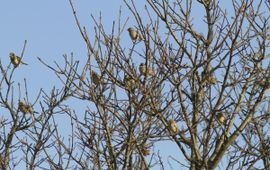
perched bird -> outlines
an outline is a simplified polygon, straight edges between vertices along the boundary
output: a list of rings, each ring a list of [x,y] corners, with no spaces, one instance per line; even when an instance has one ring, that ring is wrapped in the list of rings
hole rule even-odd
[[[146,147],[142,148],[141,151],[143,156],[146,156],[150,155],[150,149]]]
[[[155,74],[155,70],[148,67],[147,69],[146,66],[144,63],[141,63],[139,67],[140,74],[142,75],[146,75],[147,72],[149,74],[147,75],[154,76]]]
[[[129,75],[125,75],[124,80],[124,81],[126,88],[131,90],[132,88],[133,90],[133,86],[134,87],[136,83],[134,79],[132,79]]]
[[[21,101],[19,103],[19,110],[24,113],[26,113],[24,114],[28,113],[28,111],[25,103]]]
[[[217,79],[212,75],[211,75],[207,77],[207,80],[209,84],[214,85],[217,83]]]
[[[85,77],[83,76],[85,75],[81,75],[79,78],[79,87],[82,87],[84,82]]]
[[[15,54],[16,53],[11,52],[9,55],[10,59],[12,64],[16,67],[21,64],[28,65],[22,61],[20,57]]]
[[[217,84],[217,79],[214,75],[214,73],[212,73],[206,70],[205,70],[201,73],[202,79],[205,79],[208,84],[213,85]],[[211,70],[211,67],[210,68]]]
[[[220,111],[217,116],[218,120],[221,124],[224,124],[226,119],[225,118],[225,117]]]
[[[139,67],[139,70],[141,75],[145,75],[146,73],[146,65],[143,63],[141,63]]]
[[[25,114],[30,113],[32,113],[34,111],[32,107],[30,105],[26,104],[22,101],[20,101],[19,104],[19,110]]]
[[[132,28],[128,28],[128,31],[130,36],[133,41],[139,41],[143,40],[143,37],[142,36],[136,29]]]
[[[177,124],[176,121],[175,122],[172,118],[170,121],[169,119],[168,126],[170,131],[175,134],[179,132],[179,129]]]
[[[111,38],[110,40],[111,37],[104,37],[104,41],[106,46],[109,46],[111,42]]]
[[[91,77],[94,84],[97,85],[100,83],[100,77],[96,72],[92,71],[91,73]]]

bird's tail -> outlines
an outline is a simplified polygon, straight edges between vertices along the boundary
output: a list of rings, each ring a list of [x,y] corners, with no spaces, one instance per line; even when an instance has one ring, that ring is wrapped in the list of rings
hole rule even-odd
[[[29,65],[28,64],[22,61],[21,60],[21,64],[25,65]]]

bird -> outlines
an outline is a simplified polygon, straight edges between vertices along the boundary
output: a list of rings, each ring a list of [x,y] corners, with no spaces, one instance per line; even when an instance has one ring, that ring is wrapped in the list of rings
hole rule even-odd
[[[211,75],[207,77],[207,80],[209,84],[213,85],[217,84],[217,79],[212,75]]]
[[[141,34],[135,29],[130,27],[129,29],[128,27],[128,31],[130,36],[133,41],[139,41],[143,40],[143,38]]]
[[[136,83],[134,79],[131,79],[133,78],[128,75],[125,75],[124,80],[125,85],[127,89],[131,89],[135,86],[135,82]]]
[[[226,119],[225,118],[225,117],[220,111],[217,116],[218,120],[221,124],[224,124]]]
[[[150,155],[150,149],[146,147],[142,148],[141,151],[143,156],[146,156]]]
[[[96,72],[92,71],[91,73],[91,77],[94,84],[98,85],[100,82],[100,77]]]
[[[175,134],[179,132],[179,129],[177,125],[176,120],[175,122],[172,118],[171,120],[169,120],[168,126],[170,131]]]
[[[27,64],[23,62],[21,58],[14,53],[12,51],[9,55],[10,59],[12,64],[16,67],[21,64],[27,65]]]
[[[79,87],[82,87],[84,82],[85,77],[83,76],[85,75],[81,75],[79,78]]]
[[[146,73],[146,65],[143,63],[141,63],[139,67],[139,70],[141,75],[145,75]]]
[[[32,107],[31,106],[27,104],[22,101],[20,101],[19,104],[19,110],[25,114],[30,113],[32,113],[34,111]]]
[[[150,76],[154,76],[155,75],[155,71],[152,67],[152,69],[148,67],[147,69],[146,66],[144,63],[141,63],[139,67],[140,74],[142,75],[146,75],[146,73]]]

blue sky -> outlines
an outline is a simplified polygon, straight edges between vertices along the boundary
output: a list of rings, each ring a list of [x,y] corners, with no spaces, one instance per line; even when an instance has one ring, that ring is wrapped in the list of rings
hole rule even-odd
[[[28,81],[36,84],[32,88],[46,87],[50,86],[47,79],[41,79],[40,76],[53,76],[36,58],[39,57],[50,63],[54,61],[62,61],[62,55],[73,52],[75,56],[86,57],[86,50],[85,45],[80,35],[71,12],[71,8],[67,0],[59,0],[55,1],[51,0],[42,1],[28,0],[26,1],[0,1],[0,23],[1,27],[0,36],[0,55],[2,63],[8,63],[9,61],[8,55],[12,50],[16,53],[20,53],[22,49],[24,40],[28,41],[24,59],[30,66],[21,68],[20,72],[22,75],[32,75],[27,77]],[[89,28],[91,27],[91,21],[90,14],[98,16],[100,11],[104,17],[104,22],[110,22],[121,4],[119,0],[115,0],[113,4],[110,4],[109,9],[105,0],[93,1],[95,0],[85,0],[83,1],[76,1],[75,5],[78,10],[78,14],[83,24]],[[44,82],[48,86],[44,87]]]

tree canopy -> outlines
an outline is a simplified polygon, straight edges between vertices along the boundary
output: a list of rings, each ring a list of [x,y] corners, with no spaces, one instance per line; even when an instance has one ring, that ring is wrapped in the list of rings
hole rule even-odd
[[[171,157],[170,161],[184,169],[198,170],[205,169],[270,169],[270,112],[269,97],[270,79],[269,56],[270,29],[269,20],[270,0],[234,0],[226,2],[215,0],[146,0],[144,8],[137,6],[135,0],[123,0],[126,9],[132,15],[126,16],[120,8],[118,20],[112,22],[111,31],[104,27],[101,17],[92,16],[94,23],[92,33],[81,24],[76,12],[75,1],[69,0],[76,25],[86,45],[87,61],[74,60],[73,55],[64,55],[62,64],[39,60],[49,70],[55,73],[62,85],[60,89],[54,88],[47,92],[41,89],[34,101],[29,101],[28,96],[31,91],[27,87],[27,80],[18,86],[14,82],[13,78],[24,62],[25,43],[21,54],[10,53],[10,62],[7,66],[0,62],[1,75],[0,92],[0,104],[5,115],[0,118],[0,169],[13,169],[22,163],[29,169],[147,169],[156,168],[165,169],[166,163],[156,143],[169,143],[181,157]],[[67,120],[66,127],[68,135],[64,135],[58,126],[60,115]],[[84,103],[87,107],[78,109],[77,103]],[[200,10],[201,16],[194,14],[194,10]],[[19,98],[13,91],[19,88]],[[166,147],[166,144],[158,146]]]

